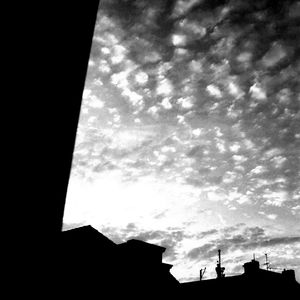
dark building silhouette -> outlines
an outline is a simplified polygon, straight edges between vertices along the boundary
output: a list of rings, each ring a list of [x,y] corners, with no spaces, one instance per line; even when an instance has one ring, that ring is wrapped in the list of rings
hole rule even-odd
[[[93,295],[102,294],[101,289],[104,293],[107,287],[106,282],[113,282],[113,276],[116,276],[117,272],[114,265],[117,248],[118,246],[91,226],[85,226],[60,233],[60,238],[57,244],[56,262],[57,264],[56,268],[59,275],[56,283],[62,295],[68,298],[74,297],[77,298],[92,298]]]
[[[132,239],[120,244],[116,244],[91,226],[84,226],[79,228],[61,232],[57,254],[59,258],[55,267],[58,275],[53,282],[53,287],[59,288],[61,296],[89,299],[95,298],[104,299],[115,299],[119,298],[140,299],[240,299],[248,298],[261,299],[289,299],[298,293],[300,296],[300,284],[296,281],[294,270],[285,270],[281,273],[274,272],[269,270],[261,269],[259,262],[254,259],[244,264],[244,273],[236,276],[225,276],[224,272],[225,268],[221,266],[221,255],[219,250],[219,258],[216,269],[217,276],[213,279],[194,281],[180,284],[170,272],[172,265],[161,262],[166,248],[138,240]]]
[[[178,286],[179,288],[179,282],[171,275],[170,270],[173,267],[170,264],[162,263],[162,256],[166,248],[159,246],[151,244],[138,240],[133,239],[122,244],[118,245],[118,253],[120,260],[120,264],[125,267],[123,272],[125,276],[129,268],[135,274],[141,274],[136,279],[140,286],[148,286],[149,284],[154,287],[157,287],[162,290],[165,286],[168,290],[168,287],[172,288]]]
[[[58,242],[61,230],[66,196],[79,117],[83,90],[85,83],[95,24],[98,10],[99,0],[79,1],[67,1],[10,2],[5,11],[7,15],[4,28],[6,41],[2,41],[8,55],[3,61],[11,61],[6,78],[11,78],[2,85],[14,90],[14,101],[4,101],[7,106],[3,111],[14,112],[15,120],[5,132],[5,140],[8,146],[6,152],[7,158],[4,168],[5,180],[3,193],[9,195],[9,203],[13,203],[8,212],[8,219],[15,220],[9,224],[10,234],[5,234],[4,246],[4,270],[2,274],[5,281],[3,286],[8,288],[7,298],[26,299],[60,298],[60,291],[57,286],[61,279],[66,280],[66,276],[61,273],[61,267],[57,261],[64,255],[62,248]],[[23,78],[16,83],[12,78],[16,77],[16,69],[23,70],[18,74]],[[26,171],[26,176],[14,176],[17,169]],[[19,60],[21,51],[25,59]],[[14,218],[10,213],[15,210]],[[21,130],[25,134],[18,134]],[[19,148],[23,144],[21,153]]]
[[[300,284],[296,281],[294,270],[285,270],[281,273],[279,273],[268,270],[261,269],[259,262],[254,259],[253,260],[244,264],[244,273],[236,276],[222,276],[221,278],[217,272],[217,278],[183,283],[181,284],[182,292],[188,299],[196,295],[202,295],[203,298],[218,299],[241,299],[245,298],[262,299],[292,299],[296,294],[300,295]]]
[[[60,275],[59,286],[63,293],[67,297],[83,297],[86,299],[99,295],[110,294],[110,298],[102,298],[105,299],[114,299],[117,297],[128,297],[136,299],[142,299],[147,296],[170,299],[175,297],[176,293],[180,287],[179,282],[174,278],[170,272],[172,265],[162,263],[162,255],[166,248],[133,239],[121,244],[116,244],[89,225],[60,233],[61,234],[59,251],[63,254],[61,254],[58,267],[60,270]]]

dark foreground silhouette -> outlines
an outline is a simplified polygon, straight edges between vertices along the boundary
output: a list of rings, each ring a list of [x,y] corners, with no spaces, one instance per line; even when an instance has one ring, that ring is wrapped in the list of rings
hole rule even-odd
[[[244,269],[244,273],[236,276],[222,277],[218,277],[214,279],[182,283],[181,286],[184,293],[188,298],[191,296],[198,294],[204,295],[218,299],[224,298],[227,299],[242,299],[246,298],[253,299],[291,299],[297,295],[300,296],[300,284],[296,281],[294,270],[285,270],[281,273],[274,272],[267,270],[261,269],[258,261],[254,260],[243,265]]]
[[[281,273],[273,272],[261,269],[258,261],[254,260],[244,264],[244,274],[230,277],[220,276],[216,267],[217,275],[216,279],[194,281],[180,284],[170,272],[172,265],[162,263],[162,255],[166,248],[133,239],[121,244],[116,244],[92,227],[85,226],[60,233],[58,252],[59,256],[57,267],[59,276],[55,280],[61,294],[69,299],[73,298],[92,299],[115,299],[119,298],[140,299],[226,299],[241,299],[250,297],[256,299],[271,299],[278,298],[288,299],[300,292],[300,286],[295,279],[295,274],[293,270],[286,270]]]
[[[22,207],[26,208],[26,213],[21,208],[20,223],[11,236],[11,241],[3,246],[12,245],[12,257],[3,256],[4,262],[8,262],[10,273],[4,273],[4,279],[10,277],[12,284],[8,298],[51,299],[117,299],[121,298],[136,299],[218,299],[245,299],[250,295],[256,299],[296,299],[299,294],[299,286],[293,281],[288,281],[281,276],[256,270],[251,276],[245,275],[193,282],[180,285],[168,271],[171,266],[161,263],[162,248],[136,241],[126,242],[123,246],[115,244],[91,228],[83,228],[61,234],[60,242],[57,241],[60,229],[70,171],[81,101],[98,2],[90,1],[67,1],[24,4],[27,8],[17,17],[13,12],[8,20],[12,23],[18,22],[18,31],[12,30],[18,52],[14,59],[18,58],[20,46],[22,55],[21,79],[14,88],[14,99],[20,99],[18,103],[20,113],[13,118],[17,121],[10,142],[16,141],[14,145],[10,144],[8,148],[13,154],[5,177],[11,179],[10,199],[21,199]],[[26,170],[26,176],[15,176],[16,170]],[[11,101],[12,107],[9,111],[16,113],[16,101]],[[20,154],[20,145],[24,145],[22,149],[22,159],[16,159]],[[15,140],[15,132],[19,133],[21,128],[21,133]],[[15,292],[21,293],[16,297],[12,297]],[[260,1],[273,3],[281,1]],[[281,28],[288,25],[284,21]],[[33,76],[28,75],[30,69]],[[16,162],[13,168],[11,162]]]
[[[162,263],[162,255],[166,248],[133,239],[121,244],[116,244],[90,226],[85,226],[80,228],[62,232],[60,242],[61,255],[59,261],[60,274],[59,278],[60,290],[69,298],[82,296],[85,299],[97,298],[98,299],[114,299],[118,297],[126,297],[138,299],[143,299],[150,296],[154,298],[158,296],[166,298],[174,298],[180,287],[179,282],[173,277],[169,271],[172,266],[168,264]]]

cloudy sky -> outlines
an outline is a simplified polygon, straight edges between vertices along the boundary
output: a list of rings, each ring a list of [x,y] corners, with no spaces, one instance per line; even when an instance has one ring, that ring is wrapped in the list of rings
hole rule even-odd
[[[300,283],[300,53],[299,1],[277,1],[208,0],[137,0],[101,0],[93,41],[83,98],[64,216],[64,229],[90,224],[117,243],[136,238],[166,247],[164,262],[173,264],[172,273],[181,282],[199,279],[199,269],[206,267],[205,278],[214,278],[218,249],[222,250],[226,276],[242,273],[242,264],[252,259],[253,253],[263,266],[266,252],[274,271],[280,271],[284,268],[293,268]]]

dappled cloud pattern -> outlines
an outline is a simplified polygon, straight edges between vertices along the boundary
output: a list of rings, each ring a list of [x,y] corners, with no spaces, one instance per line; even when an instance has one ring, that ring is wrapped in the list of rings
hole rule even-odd
[[[186,259],[186,266],[182,263],[180,268],[188,273],[190,261],[207,261],[216,255],[216,248],[220,246],[225,253],[263,249],[275,251],[284,263],[284,256],[280,249],[288,249],[291,256],[299,258],[299,247],[300,226],[300,90],[299,29],[300,1],[185,0],[149,1],[105,0],[101,2],[95,29],[75,146],[71,178],[93,181],[105,174],[117,174],[121,184],[132,186],[143,178],[150,178],[167,186],[185,187],[189,192],[184,205],[181,198],[176,200],[187,207],[190,198],[195,216],[214,215],[217,228],[196,224],[194,219],[179,221],[177,228],[173,224],[149,233],[142,223],[132,225],[131,231],[144,240],[157,241],[171,248],[166,253],[173,261]],[[237,234],[227,236],[220,226],[225,228],[240,222],[248,224]],[[158,222],[170,215],[170,207],[163,206],[151,216]],[[195,240],[195,247],[189,246],[188,240]],[[119,227],[110,232],[122,232]],[[99,220],[99,228],[106,225]],[[123,238],[131,235],[123,232]],[[75,223],[83,220],[71,220]],[[140,202],[144,201],[141,193]]]

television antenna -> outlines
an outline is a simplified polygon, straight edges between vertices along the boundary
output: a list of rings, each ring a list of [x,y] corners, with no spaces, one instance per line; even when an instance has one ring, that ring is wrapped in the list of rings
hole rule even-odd
[[[266,269],[269,270],[271,269],[269,259],[268,261],[268,256],[266,252],[265,254],[266,262],[263,264],[266,265]]]
[[[221,278],[225,277],[224,270],[225,272],[225,268],[223,267],[221,267],[221,250],[218,250],[218,254],[219,260],[217,262],[217,267],[215,269],[217,274],[217,278]]]
[[[206,270],[206,266],[204,269],[200,269],[200,280],[201,282],[203,278]]]

